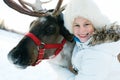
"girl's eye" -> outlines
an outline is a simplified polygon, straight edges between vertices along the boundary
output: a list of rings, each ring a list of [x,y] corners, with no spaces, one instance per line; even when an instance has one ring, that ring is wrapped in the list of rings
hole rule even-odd
[[[76,25],[78,24],[74,25],[76,27],[80,27],[80,25]]]
[[[89,24],[84,24],[87,25],[91,25]]]
[[[88,23],[87,23],[83,25],[86,26],[92,25]]]

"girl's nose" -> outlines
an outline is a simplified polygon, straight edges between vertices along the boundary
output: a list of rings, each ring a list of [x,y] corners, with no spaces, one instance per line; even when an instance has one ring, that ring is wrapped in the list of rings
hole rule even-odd
[[[84,33],[86,30],[84,26],[82,26],[79,28],[79,32]]]

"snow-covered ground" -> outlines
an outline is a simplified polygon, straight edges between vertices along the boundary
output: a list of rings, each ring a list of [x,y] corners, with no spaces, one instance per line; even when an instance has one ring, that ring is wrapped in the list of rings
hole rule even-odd
[[[0,30],[0,80],[55,80],[56,76],[56,75],[52,67],[45,61],[42,62],[38,65],[34,67],[32,67],[32,66],[25,69],[21,69],[17,68],[12,64],[11,64],[7,58],[7,55],[12,48],[15,47],[16,44],[20,41],[23,36],[23,35],[16,34],[11,32],[3,31],[5,30]]]

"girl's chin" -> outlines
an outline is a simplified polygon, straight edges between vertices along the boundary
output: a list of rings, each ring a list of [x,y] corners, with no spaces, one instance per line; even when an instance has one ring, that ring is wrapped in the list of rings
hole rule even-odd
[[[82,42],[87,42],[88,40],[88,38],[83,39],[82,37],[80,40]]]
[[[82,43],[87,42],[85,40],[81,40]]]

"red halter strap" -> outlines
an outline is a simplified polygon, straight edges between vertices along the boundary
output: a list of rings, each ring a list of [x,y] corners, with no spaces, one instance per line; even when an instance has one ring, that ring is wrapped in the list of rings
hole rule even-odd
[[[46,58],[43,58],[45,49],[50,49],[57,48],[53,56],[54,57],[58,55],[63,48],[63,47],[66,42],[66,41],[64,38],[61,43],[57,44],[46,44],[42,42],[40,42],[42,41],[38,39],[35,35],[31,33],[27,33],[26,36],[30,38],[34,41],[38,48],[38,53],[39,51],[38,57],[35,63],[31,65],[34,66],[38,64],[44,59]],[[49,59],[49,58],[48,57],[48,59]]]

